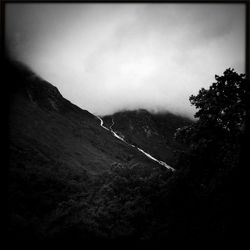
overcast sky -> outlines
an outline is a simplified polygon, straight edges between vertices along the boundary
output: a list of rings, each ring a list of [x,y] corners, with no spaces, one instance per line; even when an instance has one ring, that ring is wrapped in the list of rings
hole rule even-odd
[[[220,75],[229,67],[234,68],[239,73],[245,73],[245,4],[172,4],[168,3],[158,4],[52,4],[41,3],[37,4],[14,4],[7,4],[6,11],[6,42],[15,58],[24,62],[42,77],[57,87],[64,97],[82,108],[98,115],[110,114],[118,110],[127,109],[145,108],[151,110],[167,110],[177,113],[193,116],[195,110],[189,103],[189,96],[197,93],[201,87],[207,88],[214,80],[214,74]]]

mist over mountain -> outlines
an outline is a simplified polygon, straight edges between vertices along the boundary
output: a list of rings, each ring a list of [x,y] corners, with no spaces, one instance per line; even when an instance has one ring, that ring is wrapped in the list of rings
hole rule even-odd
[[[112,243],[130,247],[151,246],[156,247],[159,242],[168,248],[170,240],[215,240],[242,239],[242,227],[236,222],[245,221],[241,204],[237,199],[243,190],[237,182],[244,183],[240,175],[247,164],[241,158],[245,155],[248,160],[249,149],[243,145],[248,139],[250,85],[245,73],[245,47],[246,4],[210,4],[138,3],[134,4],[46,3],[4,3],[4,35],[3,84],[4,106],[7,112],[6,150],[7,184],[7,243],[31,240],[83,241],[84,245],[100,243],[99,250]]]
[[[9,121],[11,146],[21,148],[26,146],[30,147],[30,150],[37,151],[37,155],[42,157],[60,160],[68,164],[83,168],[93,172],[97,171],[101,171],[107,168],[116,160],[123,162],[128,156],[138,157],[138,160],[148,161],[137,152],[115,138],[101,127],[98,118],[85,110],[79,108],[67,100],[63,98],[57,88],[40,78],[23,66],[16,63],[15,67],[7,69],[17,73],[10,75],[11,88],[10,98],[11,99]],[[117,151],[111,150],[116,147]],[[21,144],[16,145],[17,142]],[[95,163],[93,165],[93,158]]]
[[[234,218],[231,211],[235,211],[234,192],[234,184],[239,158],[239,141],[231,142],[232,136],[223,137],[223,133],[219,134],[224,141],[215,139],[215,143],[203,152],[204,138],[198,147],[193,149],[187,144],[176,140],[175,135],[177,130],[200,127],[201,123],[169,113],[151,113],[143,109],[119,112],[103,117],[97,117],[89,112],[78,107],[64,98],[56,87],[36,75],[27,67],[17,62],[5,60],[5,80],[8,85],[8,126],[9,130],[8,137],[8,234],[8,239],[25,240],[35,239],[80,240],[87,242],[100,242],[108,240],[131,244],[153,244],[171,239],[219,239],[234,235]],[[213,137],[215,133],[209,132],[204,134]],[[164,167],[164,162],[173,168]]]
[[[9,182],[8,182],[11,231],[14,237],[36,237],[37,230],[40,230],[37,224],[32,226],[32,219],[37,220],[41,226],[46,226],[51,212],[61,203],[85,190],[92,189],[93,181],[97,175],[110,169],[116,164],[126,164],[140,166],[146,171],[151,171],[155,169],[162,169],[167,172],[169,171],[150,159],[134,148],[113,136],[111,132],[104,129],[100,126],[100,121],[97,117],[85,110],[81,109],[64,98],[56,87],[36,75],[26,66],[18,62],[7,60],[5,64],[5,75],[8,83],[9,95],[9,114],[8,118],[9,138]],[[22,233],[19,230],[23,220],[29,223]],[[15,223],[20,225],[16,228]]]

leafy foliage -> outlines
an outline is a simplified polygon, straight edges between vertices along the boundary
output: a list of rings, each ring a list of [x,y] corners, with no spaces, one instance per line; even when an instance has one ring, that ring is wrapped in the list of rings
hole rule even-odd
[[[229,68],[224,73],[222,76],[215,76],[216,82],[212,84],[208,90],[202,88],[196,96],[192,95],[190,99],[191,104],[195,106],[198,110],[194,117],[198,118],[197,122],[189,126],[184,127],[178,130],[175,135],[176,139],[188,144],[191,147],[192,153],[196,155],[195,160],[199,158],[204,162],[207,162],[207,168],[211,169],[215,167],[220,169],[233,167],[237,165],[239,159],[240,141],[240,136],[244,130],[246,117],[246,112],[249,102],[247,95],[249,91],[249,84],[244,74],[237,74],[234,70]]]

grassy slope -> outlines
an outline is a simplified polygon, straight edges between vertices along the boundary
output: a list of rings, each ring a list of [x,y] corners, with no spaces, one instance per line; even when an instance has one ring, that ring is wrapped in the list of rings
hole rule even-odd
[[[36,77],[30,78],[26,77],[25,79],[18,80],[19,87],[10,93],[11,101],[9,116],[10,140],[12,147],[29,148],[35,150],[48,159],[56,159],[74,167],[81,167],[91,172],[101,171],[107,169],[114,161],[123,162],[135,158],[140,161],[149,163],[149,161],[138,152],[112,136],[112,134],[99,126],[100,122],[95,116],[84,110],[82,110],[62,97],[56,88],[50,84]]]
[[[177,128],[178,128],[191,123],[189,119],[177,116],[173,114],[168,113],[164,114],[152,114],[145,110],[138,110],[136,111],[127,111],[119,112],[109,116],[105,116],[104,119],[106,125],[109,126],[112,124],[112,118],[115,124],[112,128],[116,131],[120,132],[124,137],[125,135],[126,140],[140,147],[151,154],[155,157],[164,161],[171,165],[173,165],[175,161],[175,150],[184,150],[185,148],[181,145],[177,144],[173,139],[174,134]]]
[[[88,190],[92,188],[94,176],[105,170],[110,168],[113,163],[138,163],[146,167],[156,166],[156,164],[137,151],[117,139],[109,132],[100,127],[100,121],[93,115],[86,111],[79,108],[62,97],[58,90],[51,84],[39,78],[23,66],[18,65],[14,66],[10,63],[5,67],[6,79],[9,86],[9,132],[9,163],[8,186],[8,206],[11,235],[18,237],[32,236],[33,231],[35,235],[48,224],[50,216],[62,203],[70,200],[77,196],[84,197]]]

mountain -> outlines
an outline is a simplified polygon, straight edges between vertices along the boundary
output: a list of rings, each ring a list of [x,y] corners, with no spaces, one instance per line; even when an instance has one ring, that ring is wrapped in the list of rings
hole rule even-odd
[[[190,125],[192,122],[190,119],[172,114],[173,113],[162,113],[154,114],[147,111],[143,109],[132,111],[124,111],[118,112],[114,114],[103,117],[104,123],[107,127],[112,128],[118,134],[130,143],[141,148],[142,148],[156,158],[168,163],[169,165],[174,166],[175,164],[175,156],[178,151],[186,150],[185,149],[184,145],[178,144],[174,139],[174,135],[177,129],[184,126]]]
[[[50,239],[69,240],[84,240],[91,243],[120,241],[120,245],[125,243],[149,246],[150,241],[155,248],[156,243],[163,242],[166,246],[170,240],[224,239],[233,238],[240,228],[233,225],[238,219],[237,203],[235,198],[240,193],[235,191],[236,187],[235,180],[240,172],[237,167],[238,155],[235,155],[235,162],[227,158],[238,147],[237,143],[233,144],[228,137],[230,152],[222,145],[219,151],[214,150],[213,156],[217,154],[217,158],[209,157],[206,149],[196,148],[199,152],[191,151],[174,141],[173,136],[177,128],[191,124],[191,120],[168,113],[153,114],[145,110],[124,111],[100,118],[78,107],[65,99],[53,85],[36,75],[28,68],[20,63],[7,60],[4,67],[5,85],[8,89],[8,133],[6,133],[8,140],[8,172],[6,177],[8,190],[7,213],[7,243],[18,240]],[[169,170],[160,160],[174,167],[176,171]],[[226,159],[234,167],[230,168],[222,162]],[[176,164],[174,155],[180,153]],[[216,170],[209,174],[208,169]],[[220,161],[214,163],[215,158]]]
[[[8,88],[8,191],[9,231],[14,238],[41,237],[40,231],[48,226],[51,216],[60,206],[64,202],[84,196],[91,190],[94,192],[95,186],[95,178],[115,165],[119,164],[138,165],[145,169],[164,168],[144,155],[139,151],[115,137],[111,132],[100,126],[100,120],[94,115],[78,107],[67,100],[62,96],[56,87],[38,76],[25,66],[17,62],[6,61],[4,70],[6,84]]]
[[[97,117],[85,110],[83,110],[66,100],[54,86],[30,72],[19,67],[18,70],[19,75],[15,74],[15,79],[11,79],[10,105],[9,114],[10,142],[11,150],[15,152],[15,156],[20,155],[19,163],[23,158],[24,155],[32,156],[34,160],[49,161],[57,161],[75,168],[80,168],[92,173],[102,171],[110,167],[112,163],[117,162],[138,161],[147,164],[152,162],[134,149],[113,137],[112,133],[103,129],[100,125],[100,121]]]

